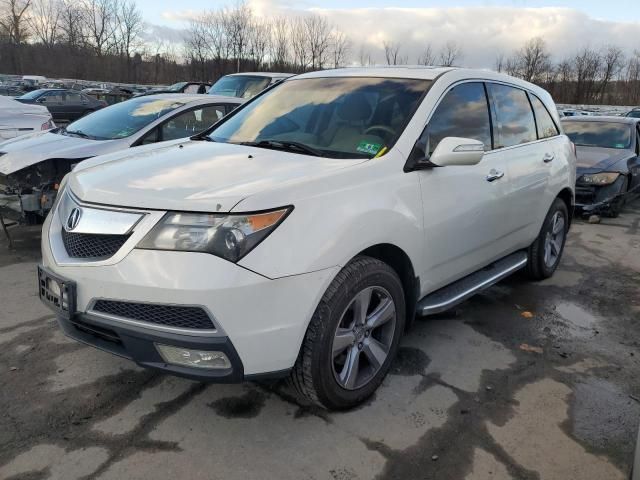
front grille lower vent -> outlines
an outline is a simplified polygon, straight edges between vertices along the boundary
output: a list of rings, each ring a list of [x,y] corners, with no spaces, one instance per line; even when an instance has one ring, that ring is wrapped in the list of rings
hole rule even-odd
[[[177,328],[214,330],[215,327],[211,319],[203,307],[127,302],[101,299],[96,301],[92,309],[95,312],[113,315],[118,317]]]
[[[124,235],[89,234],[69,232],[62,228],[62,237],[64,245],[68,255],[73,258],[96,259],[105,259],[114,255],[129,238],[130,234]]]

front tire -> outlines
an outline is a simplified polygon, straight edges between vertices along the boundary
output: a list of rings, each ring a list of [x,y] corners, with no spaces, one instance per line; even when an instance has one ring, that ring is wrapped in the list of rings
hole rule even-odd
[[[567,206],[560,198],[556,198],[547,214],[539,235],[529,248],[528,255],[528,262],[526,268],[526,273],[528,277],[534,280],[542,280],[551,277],[556,270],[562,256],[569,224],[569,218]]]
[[[384,379],[395,356],[400,338],[404,329],[406,309],[402,284],[396,272],[386,264],[374,258],[362,256],[355,259],[342,269],[327,289],[310,322],[298,358],[290,376],[290,383],[304,399],[328,409],[346,409],[358,405],[372,395]]]

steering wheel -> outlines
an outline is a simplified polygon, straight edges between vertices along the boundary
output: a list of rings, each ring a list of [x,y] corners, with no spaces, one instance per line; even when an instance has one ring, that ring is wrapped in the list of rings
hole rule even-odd
[[[392,137],[396,135],[396,131],[391,128],[387,126],[383,125],[374,125],[372,126],[367,128],[364,132],[365,135],[369,134],[374,131],[380,131],[384,132]]]

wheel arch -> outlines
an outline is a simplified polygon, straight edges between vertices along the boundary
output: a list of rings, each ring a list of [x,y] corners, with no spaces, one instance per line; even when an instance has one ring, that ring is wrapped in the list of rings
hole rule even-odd
[[[556,197],[561,199],[567,207],[568,212],[569,216],[569,225],[571,225],[574,215],[574,211],[575,199],[573,191],[568,187],[566,187],[560,191]]]
[[[415,318],[416,309],[419,293],[419,279],[416,275],[412,262],[408,254],[402,248],[390,243],[381,243],[366,248],[355,256],[367,256],[378,259],[391,267],[398,275],[402,283],[405,299],[406,310],[405,329],[409,329]]]

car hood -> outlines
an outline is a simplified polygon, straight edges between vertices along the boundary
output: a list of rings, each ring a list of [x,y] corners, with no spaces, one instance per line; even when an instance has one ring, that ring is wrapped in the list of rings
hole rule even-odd
[[[51,158],[82,159],[93,156],[108,153],[115,148],[121,148],[122,143],[117,140],[98,141],[48,132],[37,132],[37,133],[25,135],[0,143],[0,174],[8,175],[30,166]]]
[[[285,184],[293,184],[366,161],[362,159],[353,160],[320,158],[280,151],[238,145],[197,141],[181,141],[147,147],[139,147],[134,150],[92,159],[70,175],[68,185],[72,192],[82,200],[95,203],[138,208],[216,212],[228,212],[238,203],[249,196]]]
[[[577,160],[577,167],[578,171],[604,171],[610,168],[620,161],[634,155],[633,151],[627,150],[580,146],[576,146]]]

